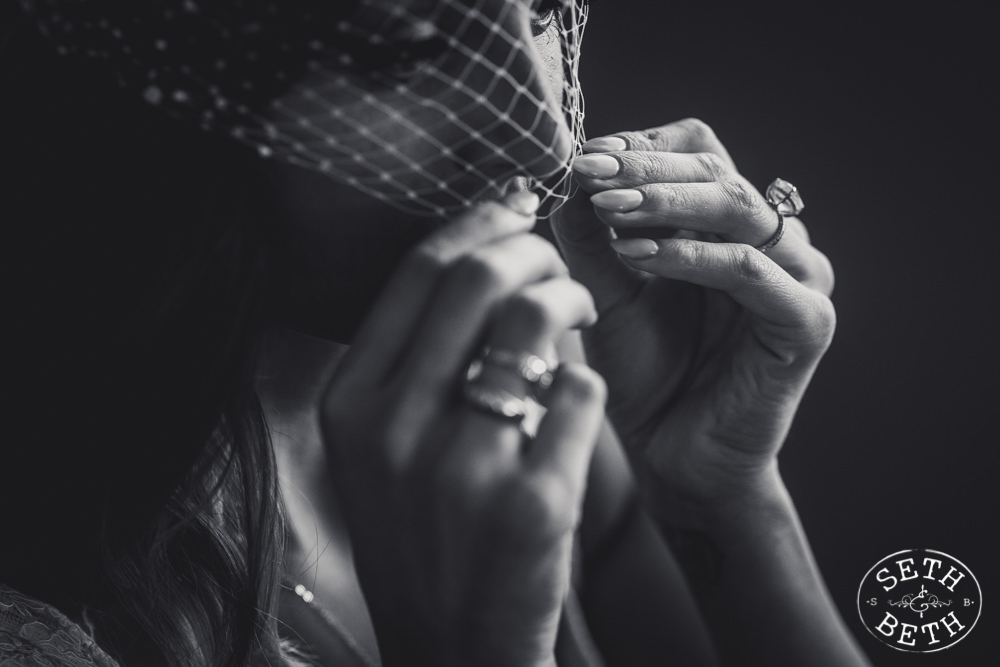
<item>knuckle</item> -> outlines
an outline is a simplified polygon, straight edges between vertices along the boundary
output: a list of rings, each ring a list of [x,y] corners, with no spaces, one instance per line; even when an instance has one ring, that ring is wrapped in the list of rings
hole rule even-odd
[[[502,265],[491,253],[479,251],[468,254],[459,261],[453,272],[454,279],[459,282],[483,291],[495,290],[504,284],[504,273]]]
[[[429,273],[434,274],[442,272],[445,268],[447,263],[436,246],[429,243],[424,243],[415,248],[411,253],[409,257],[410,264],[418,273]]]
[[[677,263],[689,269],[697,270],[706,266],[708,262],[707,253],[701,243],[684,240],[680,240],[674,247],[674,252]]]
[[[816,253],[819,263],[819,283],[822,294],[826,297],[830,297],[833,292],[836,280],[835,273],[832,263],[826,255],[817,249]]]
[[[656,199],[661,199],[668,209],[688,211],[695,210],[699,207],[699,201],[697,195],[693,193],[689,184],[669,184],[664,187],[655,187],[651,189]],[[640,186],[639,190],[644,190]]]
[[[763,212],[764,204],[762,200],[753,188],[742,182],[736,181],[728,181],[723,184],[723,191],[732,210],[735,215],[757,217]]]
[[[676,122],[675,125],[683,129],[685,133],[695,145],[706,145],[717,140],[715,133],[709,125],[703,121],[697,118],[689,117]]]
[[[597,315],[596,303],[592,293],[585,285],[575,280],[569,281],[573,291],[573,296],[581,310],[586,312],[591,319],[596,319]]]
[[[517,325],[534,332],[547,330],[554,321],[554,316],[550,306],[536,292],[521,291],[511,296],[507,305],[508,317]]]
[[[664,137],[665,133],[663,128],[652,128],[641,131],[637,133],[648,146],[656,146],[660,144]]]
[[[608,393],[607,385],[603,377],[586,365],[566,362],[559,366],[559,383],[570,399],[576,404],[602,404],[606,402]]]
[[[772,266],[761,252],[748,245],[739,244],[733,246],[731,250],[733,255],[732,262],[737,277],[741,282],[756,283],[764,282],[770,279],[773,270]]]
[[[514,525],[510,527],[518,532],[523,532],[525,519],[529,517],[534,533],[544,539],[551,539],[560,537],[572,531],[576,524],[577,516],[573,490],[570,481],[560,474],[535,472],[523,474],[510,480],[502,492],[501,506],[505,507],[504,514]]]
[[[530,243],[536,244],[546,263],[553,268],[556,275],[569,275],[569,270],[561,254],[554,244],[540,236],[532,234],[526,237]]]
[[[837,321],[836,312],[831,300],[827,297],[816,292],[812,292],[813,297],[799,308],[797,320],[794,324],[798,332],[796,350],[801,357],[807,360],[816,360],[824,354],[832,342],[836,328]]]
[[[815,304],[812,310],[811,323],[811,329],[814,333],[816,342],[821,343],[824,351],[832,341],[836,329],[837,321],[836,310],[831,300],[824,295],[819,295],[814,301]]]
[[[509,227],[512,221],[516,221],[520,217],[510,208],[500,201],[491,200],[478,203],[463,214],[468,216],[469,222],[478,226],[487,226],[498,232]]]
[[[714,153],[706,152],[693,154],[700,167],[714,180],[722,180],[726,178],[730,175],[729,165],[720,157]]]
[[[675,148],[677,144],[677,123],[672,123],[665,125],[630,133],[627,140],[630,141],[629,147],[633,150],[671,150]]]
[[[622,163],[622,172],[641,179],[655,178],[663,171],[657,163],[654,157],[654,153],[646,151],[647,152],[630,152],[622,153],[619,157]]]

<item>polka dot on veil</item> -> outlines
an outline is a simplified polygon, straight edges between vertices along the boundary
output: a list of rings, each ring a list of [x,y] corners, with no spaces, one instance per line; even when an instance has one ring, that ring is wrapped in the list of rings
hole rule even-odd
[[[18,0],[62,55],[92,60],[111,72],[117,81],[147,103],[194,127],[226,134],[264,158],[280,160],[322,173],[413,214],[439,216],[456,213],[499,186],[478,162],[462,162],[462,154],[493,155],[502,162],[526,146],[552,158],[556,147],[537,137],[538,116],[552,114],[551,105],[533,91],[523,75],[516,79],[499,59],[484,52],[490,43],[518,52],[535,53],[530,45],[476,8],[489,1],[500,12],[526,11],[526,0],[438,0],[431,15],[411,16],[405,3],[380,0],[132,0],[123,3],[94,0]],[[546,29],[558,37],[563,57],[562,126],[568,129],[578,148],[583,138],[583,105],[577,78],[580,43],[587,13],[584,1],[575,0]],[[562,156],[547,163],[559,165],[536,180],[544,215],[552,212],[568,198],[572,184],[568,161]],[[473,90],[466,83],[471,77],[450,75],[435,67],[435,58],[443,51],[461,54],[488,86]],[[406,138],[421,148],[418,161],[382,137],[373,123],[380,118],[406,130]],[[448,17],[464,29],[490,36],[479,49],[452,34],[438,35],[438,23]],[[360,5],[378,5],[388,17],[380,28],[355,20]],[[428,90],[450,89],[464,104],[444,108],[413,83],[415,77]],[[461,131],[474,150],[442,143],[443,127]],[[400,24],[415,41],[403,50],[392,39]],[[511,112],[517,104],[534,107],[536,118],[523,119]],[[466,117],[492,114],[493,122],[469,127]],[[387,93],[375,95],[358,81],[374,82]],[[420,124],[398,109],[419,109]],[[354,100],[345,113],[340,107],[343,99]],[[498,123],[509,130],[491,133]]]

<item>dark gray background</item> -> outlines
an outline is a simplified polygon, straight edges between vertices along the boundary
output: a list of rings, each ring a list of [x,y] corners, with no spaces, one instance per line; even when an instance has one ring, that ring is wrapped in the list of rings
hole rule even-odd
[[[744,173],[761,189],[777,175],[796,183],[808,204],[803,219],[837,270],[838,335],[812,385],[780,460],[831,593],[875,665],[970,667],[1000,664],[997,633],[1000,598],[998,519],[998,327],[995,315],[1000,274],[995,156],[997,140],[997,8],[991,3],[974,12],[952,3],[926,8],[908,2],[897,9],[838,5],[817,9],[759,3],[737,5],[600,0],[593,5],[581,63],[590,136],[650,127],[692,115],[712,125]],[[961,643],[938,654],[903,654],[879,643],[862,628],[856,609],[856,591],[865,571],[886,555],[917,546],[944,551],[963,561],[980,580],[985,602],[979,624]]]
[[[780,460],[831,592],[874,663],[880,667],[975,667],[1000,664],[997,634],[1000,599],[1000,540],[997,536],[998,376],[996,297],[1000,271],[995,156],[997,140],[997,5],[983,2],[976,12],[951,3],[925,8],[899,3],[900,9],[835,5],[819,10],[773,4],[652,3],[639,0],[595,1],[584,47],[583,69],[590,136],[657,125],[688,116],[698,116],[714,127],[745,174],[762,189],[776,175],[798,184],[808,202],[804,220],[837,269],[838,335],[812,386]],[[939,654],[902,654],[878,643],[860,625],[855,608],[855,593],[864,573],[885,555],[915,546],[941,550],[962,560],[978,576],[986,603],[978,626],[960,644]],[[5,21],[13,3],[0,4]]]

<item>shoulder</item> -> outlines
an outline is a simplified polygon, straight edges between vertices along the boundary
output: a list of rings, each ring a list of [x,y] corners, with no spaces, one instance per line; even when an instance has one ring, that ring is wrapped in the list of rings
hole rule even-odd
[[[0,583],[0,665],[72,665],[76,667],[117,667],[117,663],[95,644],[93,639],[79,626],[53,607]]]

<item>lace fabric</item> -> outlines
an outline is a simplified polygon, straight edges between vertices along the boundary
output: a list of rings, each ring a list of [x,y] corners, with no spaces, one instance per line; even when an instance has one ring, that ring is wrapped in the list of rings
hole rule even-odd
[[[4,585],[0,583],[0,667],[118,667],[118,663],[97,646],[92,637],[79,626],[53,607]]]

